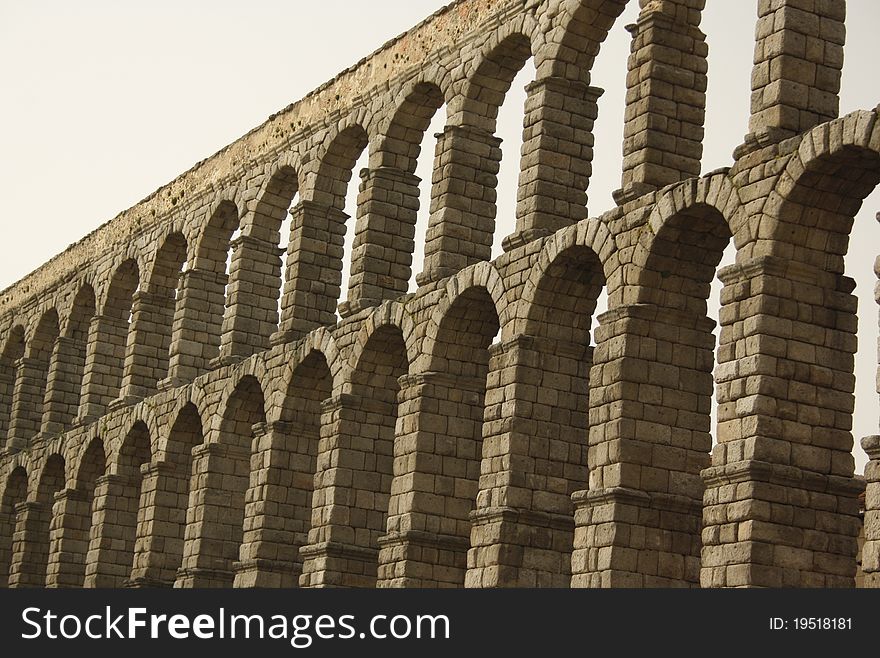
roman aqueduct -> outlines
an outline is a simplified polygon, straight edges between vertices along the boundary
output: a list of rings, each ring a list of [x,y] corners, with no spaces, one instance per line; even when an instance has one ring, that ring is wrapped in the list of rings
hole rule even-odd
[[[641,0],[629,64],[622,185],[613,210],[591,218],[586,205],[599,89],[589,85],[594,59],[627,0],[458,0],[128,210],[0,294],[0,496],[0,582],[10,586],[379,587],[853,586],[860,531],[865,585],[880,586],[880,436],[862,440],[869,457],[863,521],[858,504],[866,483],[854,476],[852,424],[857,303],[843,265],[854,215],[880,180],[880,122],[877,109],[837,116],[845,30],[845,0],[759,0],[749,133],[730,167],[700,177],[706,81],[706,43],[699,26],[705,0]],[[495,117],[513,78],[530,57],[538,75],[528,87],[514,234],[494,237],[499,146]],[[446,103],[446,127],[437,138],[424,265],[415,292],[408,294],[420,184],[414,165],[431,117]],[[723,250],[733,241],[737,262],[719,272],[723,285],[718,354],[706,302]],[[345,191],[361,151],[369,149],[354,219],[343,213]],[[343,264],[343,234],[347,221],[356,222],[351,261]],[[293,217],[283,273],[280,226]],[[504,254],[490,262],[492,241],[503,238]],[[601,292],[608,294],[608,311],[593,317]],[[709,426],[713,395],[717,395],[717,427]],[[348,290],[340,291],[343,266],[351,269]]]

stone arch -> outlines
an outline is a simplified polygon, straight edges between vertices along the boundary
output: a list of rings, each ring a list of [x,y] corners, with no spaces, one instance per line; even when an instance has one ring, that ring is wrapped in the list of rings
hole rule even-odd
[[[396,163],[389,163],[384,158],[373,160],[385,153],[403,153],[400,149],[395,147],[399,138],[411,144],[413,136],[410,131],[424,123],[423,133],[430,123],[430,119],[425,123],[425,114],[431,114],[454,98],[457,92],[450,78],[450,73],[441,63],[432,63],[416,72],[415,76],[402,82],[394,91],[392,103],[383,103],[377,110],[377,120],[374,139],[371,140],[371,167],[389,165],[404,169],[403,160],[395,158]],[[428,108],[436,102],[438,92],[440,97],[439,104],[432,110]],[[408,171],[415,171],[414,167]]]
[[[346,229],[345,198],[354,167],[369,141],[367,132],[354,115],[346,118],[333,130],[327,132],[318,151],[316,168],[308,174],[307,183],[300,192],[302,199],[298,216],[293,218],[292,237],[288,250],[288,271],[282,302],[282,317],[278,340],[284,342],[299,338],[318,326],[333,326],[336,322],[336,307],[340,299]]]
[[[259,428],[251,462],[253,466],[245,511],[245,527],[238,571],[235,582],[236,587],[295,587],[303,568],[303,559],[299,549],[306,545],[313,518],[313,494],[317,480],[316,474],[322,425],[322,406],[331,396],[333,379],[325,354],[313,347],[301,347],[291,360],[292,368],[291,376],[283,379],[285,387],[274,395],[281,400],[279,419]]]
[[[187,519],[183,565],[176,582],[176,587],[232,586],[235,576],[235,563],[239,559],[243,536],[243,526],[249,478],[252,446],[256,435],[264,431],[266,416],[264,391],[257,376],[239,369],[227,388],[230,392],[220,407],[220,423],[215,440],[204,444],[193,451],[194,467]],[[224,492],[222,498],[215,496],[216,491]]]
[[[149,453],[147,461],[158,458],[160,454],[162,432],[160,428],[164,426],[164,413],[163,417],[163,424],[160,424],[160,418],[151,400],[137,405],[131,408],[131,412],[124,425],[131,431],[135,425],[142,425],[149,440],[147,446]],[[126,444],[131,442],[131,438],[126,434],[115,441],[111,452],[110,467],[111,472],[115,474],[119,473],[119,467],[125,460],[120,457],[121,452]],[[138,433],[139,440],[143,437]],[[130,462],[126,462],[127,468]],[[140,462],[138,466],[146,462]],[[141,451],[136,454],[143,454]],[[143,445],[138,442],[138,446]]]
[[[606,226],[596,219],[561,230],[548,240],[531,269],[517,304],[509,337],[492,347],[483,428],[482,464],[477,509],[472,515],[471,548],[468,555],[467,586],[569,587],[574,536],[571,494],[587,486],[590,376],[593,355],[591,332],[597,301],[606,284],[606,269],[611,267],[614,244]],[[494,536],[503,536],[500,561],[490,556],[496,544]],[[502,564],[501,570],[485,569],[484,564]],[[500,514],[501,505],[509,511]]]
[[[162,239],[162,243],[153,260],[147,284],[148,290],[156,294],[172,294],[177,287],[180,272],[187,259],[188,243],[182,231],[175,230],[170,232]]]
[[[759,252],[791,259],[833,274],[842,274],[853,220],[864,200],[880,182],[880,122],[876,111],[859,111],[816,127],[802,137],[798,149],[792,156],[765,205],[763,217],[757,231],[758,244],[765,239],[768,245]]]
[[[139,587],[168,587],[173,585],[183,561],[185,535],[193,469],[193,454],[204,442],[203,421],[196,403],[184,398],[168,416],[170,427],[156,451],[157,458],[149,465],[141,466],[141,504],[139,508],[130,583]]]
[[[729,221],[718,208],[692,196],[684,203],[669,202],[670,197],[682,197],[677,192],[684,187],[693,187],[687,183],[663,195],[649,218],[650,233],[643,232],[634,260],[637,270],[634,292],[637,303],[650,303],[705,316],[709,290],[724,252],[733,237]]]
[[[58,491],[54,496],[49,534],[48,564],[45,569],[47,587],[84,587],[86,564],[92,556],[89,551],[89,537],[93,527],[93,507],[101,478],[107,473],[107,458],[103,441],[96,432],[90,431],[90,440],[82,442],[76,451],[71,464],[73,471],[70,487]]]
[[[502,155],[501,141],[495,134],[498,111],[514,78],[533,54],[533,41],[519,18],[500,27],[491,33],[457,94],[447,106],[448,122],[437,144],[435,171],[431,194],[431,211],[425,248],[425,267],[418,279],[420,285],[446,277],[474,263],[490,260],[494,241],[498,174]]]
[[[645,506],[669,510],[650,524],[643,544],[651,544],[667,568],[652,577],[632,576],[633,584],[694,587],[699,584],[703,485],[700,472],[709,466],[715,337],[712,332],[716,323],[706,317],[710,286],[737,222],[742,221],[737,197],[723,175],[685,181],[664,191],[658,198],[638,236],[631,258],[623,266],[620,303],[603,316],[599,330],[590,396],[590,435],[589,462],[591,495],[598,499],[599,491],[625,487],[644,492]],[[580,561],[602,549],[594,546],[579,546],[576,555]],[[580,509],[590,509],[590,496],[579,494]],[[627,538],[619,544],[629,546]]]
[[[53,452],[46,455],[43,461],[40,471],[40,478],[37,484],[36,490],[32,493],[34,502],[46,504],[51,508],[52,501],[54,493],[64,488],[67,482],[66,471],[66,462],[63,456],[60,452]]]
[[[434,114],[443,104],[446,99],[442,90],[436,83],[422,80],[408,84],[401,93],[404,100],[395,108],[380,138],[376,140],[370,160],[370,168],[389,167],[411,174],[415,173],[424,133],[428,128]]]
[[[50,364],[60,331],[57,310],[53,307],[45,311],[40,317],[27,344],[27,352],[16,369],[16,380],[13,398],[7,445],[11,448],[24,448],[41,430]]]
[[[763,321],[748,335],[743,329],[749,319],[732,319],[728,337],[722,329],[722,361],[733,361],[744,353],[746,343],[761,346],[753,350],[756,359],[773,358],[773,373],[747,373],[763,385],[758,396],[734,395],[745,376],[743,363],[725,364],[723,387],[732,390],[729,404],[719,406],[719,437],[729,452],[745,441],[770,453],[767,459],[818,477],[852,478],[854,471],[852,417],[855,404],[855,359],[858,346],[855,281],[846,275],[844,266],[854,219],[864,200],[880,182],[880,122],[875,111],[859,111],[823,124],[802,135],[764,205],[750,245],[752,258],[729,272],[730,283],[752,292],[748,298],[735,300],[738,305],[748,304]],[[835,558],[847,569],[852,566],[859,526],[854,483],[837,490],[839,510],[833,537],[840,547]],[[819,569],[794,569],[792,577],[784,576],[786,584],[851,584],[851,573]],[[745,423],[742,409],[762,422],[759,436],[755,439],[739,428],[756,427],[754,422]],[[752,280],[760,281],[761,297],[754,291],[759,287]]]
[[[434,116],[444,101],[444,93],[437,84],[422,79],[407,84],[401,92],[402,100],[379,126],[370,148],[369,168],[362,170],[354,238],[352,246],[348,299],[349,305],[354,304],[354,310],[405,294],[411,278],[417,220],[420,203],[420,180],[415,174],[424,136]]]
[[[259,422],[265,422],[266,411],[263,390],[259,375],[265,373],[239,371],[231,383],[234,389],[221,407],[220,416],[221,420],[219,442],[237,446],[248,451],[251,447],[252,431],[253,425]]]
[[[276,235],[290,208],[291,203],[301,186],[298,171],[298,166],[290,153],[273,164],[267,174],[265,183],[260,190],[255,200],[253,216],[248,221],[243,232],[268,241],[273,241],[277,244],[281,237]]]
[[[93,436],[79,451],[78,458],[75,466],[73,486],[78,489],[85,491],[95,488],[95,481],[107,471],[107,459],[103,440],[97,436]]]
[[[43,463],[36,489],[30,493],[28,501],[24,504],[19,504],[16,519],[16,526],[13,542],[13,551],[9,582],[10,587],[44,587],[47,581],[47,567],[50,551],[50,525],[54,500],[56,493],[63,490],[65,485],[65,460],[59,453],[52,453],[47,455]]]
[[[0,353],[0,436],[6,446],[12,412],[14,392],[18,368],[17,363],[25,355],[26,340],[24,327],[17,323],[7,333],[2,353]]]
[[[61,327],[61,336],[57,341],[57,345],[48,379],[45,401],[46,408],[43,420],[43,431],[49,435],[56,435],[68,429],[77,415],[82,397],[83,381],[90,326],[96,311],[95,293],[91,284],[84,282],[79,284],[69,312],[63,320]]]
[[[557,3],[548,3],[543,18],[547,23],[544,45],[536,55],[536,65],[539,77],[557,76],[588,83],[590,72],[603,42],[630,0],[563,0]]]
[[[502,341],[512,337],[513,326],[510,322],[512,314],[509,306],[506,288],[503,280],[493,264],[487,262],[478,264],[461,271],[447,282],[442,295],[435,305],[426,327],[418,367],[413,368],[414,372],[434,369],[433,360],[437,338],[441,324],[451,308],[462,294],[471,289],[484,289],[492,303],[492,314],[500,321]]]
[[[398,302],[385,302],[363,320],[350,354],[347,360],[347,369],[348,373],[354,373],[363,357],[363,353],[370,339],[375,332],[386,326],[395,327],[400,333],[406,347],[406,358],[408,363],[414,363],[419,355],[419,344],[416,324],[405,305]]]
[[[11,470],[5,479],[2,497],[0,501],[0,588],[8,586],[13,549],[13,539],[16,528],[17,506],[27,500],[28,479],[26,469],[22,466],[17,466]]]
[[[128,347],[131,315],[135,293],[140,287],[139,263],[133,258],[129,258],[116,267],[106,291],[99,315],[94,316],[90,327],[83,384],[83,395],[81,399],[79,417],[85,419],[95,419],[104,414],[110,403],[117,399],[120,394],[124,371],[125,357]]]
[[[278,304],[282,288],[282,226],[289,213],[301,213],[301,208],[291,209],[292,204],[300,189],[299,175],[292,164],[290,153],[273,165],[264,184],[242,219],[241,234],[232,244],[233,251],[228,274],[227,305],[224,317],[220,351],[224,358],[245,357],[269,347],[270,337],[279,327]],[[295,223],[292,218],[286,247],[289,249]]]
[[[727,172],[723,171],[698,178],[690,179],[664,189],[659,195],[647,219],[646,231],[642,233],[631,260],[636,267],[644,268],[651,253],[653,241],[674,216],[678,222],[682,214],[703,212],[717,215],[726,226],[726,233],[733,238],[738,253],[756,236],[749,222],[749,216],[743,204],[738,190]]]
[[[177,406],[175,410],[169,415],[172,420],[166,439],[157,452],[163,460],[169,463],[175,471],[185,475],[188,482],[191,463],[192,449],[204,442],[204,416],[200,413],[198,405],[193,401],[187,399]]]
[[[105,294],[101,311],[102,315],[111,317],[117,320],[128,322],[131,311],[131,299],[140,284],[139,275],[140,270],[136,259],[128,258],[119,264],[114,270]]]
[[[180,385],[209,370],[212,363],[220,354],[220,340],[226,302],[226,288],[228,280],[226,265],[232,236],[240,224],[239,208],[228,192],[221,195],[211,204],[206,221],[197,225],[195,237],[188,242],[194,246],[194,253],[182,275],[175,305],[169,361],[169,383]]]
[[[482,48],[480,56],[474,61],[473,69],[463,87],[461,101],[461,125],[473,126],[494,134],[497,115],[514,78],[533,54],[533,40],[527,30],[516,22],[512,22],[492,33]],[[456,109],[453,105],[450,109],[451,113]],[[449,119],[454,122],[454,114]]]
[[[82,283],[79,287],[73,301],[71,309],[63,328],[63,335],[67,338],[85,346],[88,336],[89,324],[95,313],[96,308],[95,291],[90,283]]]
[[[209,212],[207,221],[200,230],[195,242],[196,247],[195,256],[192,268],[219,275],[226,275],[225,270],[230,238],[234,232],[239,227],[240,219],[239,209],[235,202],[227,198],[220,198],[213,203]]]
[[[132,572],[139,517],[141,507],[142,479],[141,467],[151,461],[151,437],[147,423],[142,420],[136,420],[126,433],[116,454],[110,456],[111,465],[107,468],[114,472],[101,478],[96,489],[92,519],[92,529],[85,569],[85,587],[122,587],[129,578]]]
[[[196,408],[207,438],[212,431],[214,419],[220,402],[206,390],[204,381],[196,381],[186,388],[182,389],[175,404],[175,413],[177,413],[188,403],[192,403]]]
[[[603,221],[593,219],[559,231],[547,240],[530,272],[516,306],[509,336],[520,334],[549,337],[551,331],[559,338],[583,346],[589,345],[591,317],[594,311],[598,294],[613,274],[615,246],[613,237]],[[574,307],[567,306],[567,298],[576,300]]]
[[[277,386],[273,386],[271,409],[279,411],[270,415],[270,420],[285,420],[284,415],[287,404],[287,392],[291,384],[296,369],[312,352],[319,353],[324,358],[331,374],[333,391],[339,391],[343,389],[344,384],[347,373],[346,367],[349,362],[342,357],[332,332],[328,329],[322,327],[309,332],[297,345],[284,369]]]
[[[56,308],[52,307],[43,312],[32,336],[28,343],[28,357],[39,361],[42,384],[45,388],[45,380],[48,376],[49,365],[56,342],[60,334],[60,327],[59,316]],[[42,395],[37,395],[33,401],[39,408],[42,404]]]
[[[47,346],[45,343],[57,337],[60,332],[60,324],[58,310],[53,306],[49,306],[39,314],[39,319],[36,324],[32,329],[32,333],[28,340],[29,354],[33,354],[35,351],[51,349],[51,344]]]
[[[382,317],[374,313],[373,329],[357,347],[350,360],[351,369],[344,393],[329,400],[325,407],[325,422],[322,431],[322,449],[318,461],[311,542],[314,546],[325,541],[336,541],[348,546],[359,566],[347,573],[334,573],[331,565],[324,574],[315,573],[317,564],[306,571],[305,582],[315,585],[317,579],[325,584],[365,587],[376,586],[378,556],[387,526],[387,517],[394,473],[394,444],[399,412],[401,380],[409,372],[409,361],[403,332],[396,324],[375,321]]]
[[[285,386],[283,390],[278,418],[280,422],[296,422],[302,412],[312,416],[320,416],[320,405],[333,394],[333,377],[327,355],[315,346],[309,346],[298,351],[292,362],[289,375],[284,378]],[[304,402],[308,408],[299,407],[296,402]]]
[[[366,130],[359,124],[353,123],[325,136],[319,159],[319,164],[311,188],[305,191],[309,200],[340,211],[344,210],[347,187],[353,173],[354,166],[360,154],[368,144],[369,140]]]
[[[243,404],[244,399],[248,399],[248,405],[255,404],[259,398],[261,406],[259,412],[264,420],[254,422],[266,422],[266,417],[271,417],[271,402],[273,398],[273,391],[277,385],[269,375],[268,369],[263,359],[250,359],[240,364],[232,373],[224,389],[229,394],[222,399],[214,418],[219,420],[219,425],[216,420],[212,428],[218,431],[211,439],[212,442],[224,442],[223,436],[230,428],[229,424],[236,416],[238,412],[236,405]],[[234,431],[233,435],[240,438],[248,435],[247,427],[240,426],[241,432]],[[250,449],[250,443],[236,443],[243,448]]]
[[[108,462],[104,442],[95,430],[91,430],[86,438],[72,453],[70,463],[72,472],[69,486],[55,493],[49,537],[48,565],[46,569],[46,586],[51,587],[83,587],[86,582],[86,564],[96,556],[89,551],[89,540],[96,518],[93,507],[103,486],[102,478],[106,475]]]
[[[708,317],[707,302],[718,265],[732,238],[730,222],[719,209],[705,202],[665,204],[662,200],[649,220],[653,231],[649,241],[643,243],[646,256],[638,271],[635,298],[638,304],[654,309],[656,315],[647,326],[644,338],[657,348],[653,362],[663,367],[663,381],[646,382],[646,386],[657,386],[661,391],[662,402],[655,399],[652,404],[659,414],[661,408],[674,438],[674,448],[687,450],[688,458],[680,463],[684,471],[671,476],[670,492],[701,499],[702,484],[698,472],[709,464],[708,454],[712,445],[710,414],[712,402],[715,340],[713,332],[716,322]],[[664,449],[655,445],[654,453]],[[719,403],[728,401],[721,395]],[[669,340],[675,335],[674,345]]]
[[[397,324],[385,323],[374,328],[358,355],[351,376],[351,394],[359,401],[362,414],[360,436],[365,444],[357,447],[364,451],[364,466],[359,478],[356,473],[353,479],[356,500],[366,499],[370,502],[366,505],[360,504],[361,513],[352,513],[362,524],[360,531],[371,535],[369,547],[378,549],[380,536],[386,532],[388,508],[394,473],[393,465],[395,454],[394,448],[397,424],[401,417],[401,380],[409,373],[410,364],[404,332]]]
[[[153,261],[145,289],[136,293],[132,309],[131,336],[126,356],[122,385],[122,396],[126,398],[144,398],[157,391],[157,383],[168,375],[172,330],[180,274],[186,261],[188,246],[182,231],[173,231],[166,236]]]
[[[425,367],[414,368],[411,375],[401,379],[400,414],[394,452],[395,466],[386,535],[382,540],[379,571],[380,586],[464,586],[471,532],[470,514],[475,508],[483,447],[483,426],[490,357],[489,347],[499,330],[498,303],[505,299],[492,274],[494,268],[477,266],[464,271],[448,283],[444,296],[437,304],[423,347]]]

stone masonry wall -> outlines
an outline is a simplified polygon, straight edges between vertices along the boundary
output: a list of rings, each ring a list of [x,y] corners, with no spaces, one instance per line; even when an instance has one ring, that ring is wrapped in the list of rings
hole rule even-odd
[[[880,125],[877,108],[837,117],[845,17],[845,0],[759,0],[750,130],[730,167],[700,176],[707,50],[699,25],[704,0],[640,0],[629,65],[622,186],[614,210],[592,217],[586,208],[599,89],[589,86],[593,60],[627,0],[458,0],[129,209],[0,294],[0,585],[64,587],[449,587],[854,586],[860,517],[852,447],[856,299],[843,265],[854,215],[880,179]],[[538,74],[528,88],[515,234],[494,236],[500,139],[495,135],[497,112],[513,79],[530,57]],[[869,436],[862,562],[866,586],[880,586],[880,441]],[[412,270],[419,187],[432,185],[425,263],[415,293],[405,294]],[[431,182],[414,177],[419,148],[432,116],[445,103],[447,124],[438,139]],[[724,248],[733,241],[737,263],[724,269],[718,352],[706,303]],[[357,217],[342,212],[351,179],[360,180]],[[342,260],[345,222],[356,222],[351,263]],[[283,272],[280,229],[289,213],[292,230]],[[504,254],[490,262],[491,244],[503,238]],[[594,317],[601,292],[608,292],[608,311]],[[718,427],[710,425],[713,393],[718,399]],[[343,266],[351,270],[348,291],[340,290]],[[351,171],[366,148],[369,168]]]

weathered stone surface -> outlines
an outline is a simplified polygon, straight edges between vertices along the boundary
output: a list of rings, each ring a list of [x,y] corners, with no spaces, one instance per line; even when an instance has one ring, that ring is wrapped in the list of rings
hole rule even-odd
[[[852,472],[856,299],[843,267],[853,215],[880,180],[880,124],[876,109],[836,118],[845,16],[843,0],[762,0],[759,5],[750,133],[730,167],[700,177],[707,46],[699,27],[704,0],[642,0],[629,64],[621,206],[592,218],[586,208],[599,90],[588,85],[594,54],[626,3],[606,0],[598,11],[571,0],[459,0],[116,218],[0,295],[0,584],[12,586],[193,587],[626,587],[853,586],[858,536],[864,526],[861,583],[880,586],[880,447],[876,436],[862,440],[871,459],[862,482]],[[504,240],[504,254],[490,263],[501,147],[494,120],[512,79],[531,55],[538,74],[527,90],[515,233]],[[415,293],[405,294],[412,269],[419,188],[433,191],[424,262]],[[436,144],[432,181],[413,175],[424,133],[445,101],[448,121]],[[705,302],[724,249],[733,240],[737,263],[724,269],[718,352]],[[355,173],[361,178],[356,217],[343,213],[346,190]],[[345,223],[356,221],[352,263],[342,263]],[[282,221],[292,216],[285,270],[281,267]],[[370,148],[368,169],[352,171],[363,149]],[[608,311],[594,318],[601,292],[608,293]],[[343,266],[351,269],[347,298],[340,289]],[[710,426],[713,394],[718,402],[718,428]]]

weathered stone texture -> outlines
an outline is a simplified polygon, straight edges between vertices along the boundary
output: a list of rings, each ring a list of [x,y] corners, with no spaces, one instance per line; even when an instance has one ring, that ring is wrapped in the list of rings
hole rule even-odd
[[[707,50],[699,25],[704,0],[641,0],[629,64],[621,206],[589,218],[587,200],[599,90],[588,84],[594,56],[626,4],[623,0],[459,0],[116,218],[0,295],[0,583],[11,586],[98,587],[627,587],[852,586],[855,580],[860,493],[866,486],[862,567],[865,586],[880,586],[880,444],[875,436],[861,440],[871,459],[863,482],[854,477],[852,424],[857,301],[843,267],[853,216],[880,179],[880,125],[876,109],[836,117],[846,9],[843,0],[760,0],[750,133],[730,167],[700,177]],[[495,236],[496,187],[501,151],[495,119],[512,80],[531,56],[538,74],[527,91],[514,235]],[[419,188],[431,185],[430,219],[418,289],[409,295]],[[736,263],[719,273],[724,284],[717,353],[706,300],[726,245],[736,244]],[[447,122],[436,143],[431,181],[413,175],[425,131],[444,102]],[[356,217],[342,212],[352,178],[360,183]],[[355,223],[352,262],[342,261],[346,221]],[[281,225],[291,215],[284,272]],[[490,262],[492,242],[503,238],[504,254]],[[710,426],[713,394],[719,404],[717,429]],[[341,291],[343,266],[350,268],[349,291]],[[594,318],[603,290],[609,309]],[[352,171],[365,148],[370,165]]]

